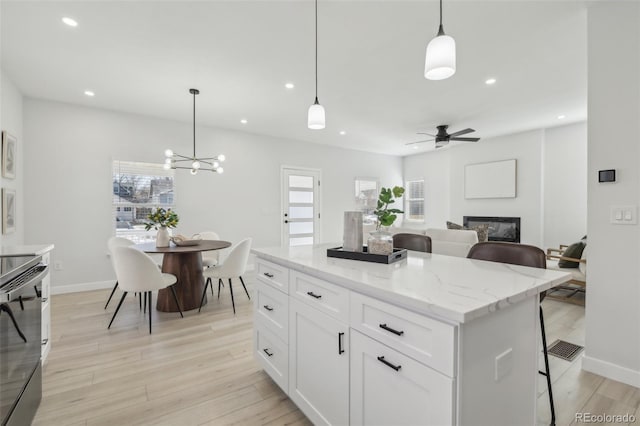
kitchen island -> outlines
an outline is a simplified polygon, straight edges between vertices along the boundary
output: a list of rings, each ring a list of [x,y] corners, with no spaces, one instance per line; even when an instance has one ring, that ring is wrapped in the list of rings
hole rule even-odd
[[[257,276],[254,323],[254,354],[266,372],[315,424],[446,425],[534,425],[536,421],[536,399],[539,328],[538,315],[539,293],[568,280],[570,275],[561,272],[410,251],[407,259],[388,265],[326,257],[326,251],[331,245],[255,249]]]

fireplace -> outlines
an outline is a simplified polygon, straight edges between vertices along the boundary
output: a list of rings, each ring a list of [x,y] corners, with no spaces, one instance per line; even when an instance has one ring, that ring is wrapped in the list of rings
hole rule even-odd
[[[521,221],[519,217],[499,217],[463,216],[463,225],[467,228],[471,228],[474,226],[486,224],[488,225],[488,241],[496,241],[520,243],[520,223]]]

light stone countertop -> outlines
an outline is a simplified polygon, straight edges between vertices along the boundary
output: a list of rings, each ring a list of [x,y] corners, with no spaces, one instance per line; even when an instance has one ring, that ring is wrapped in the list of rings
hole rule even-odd
[[[39,256],[44,254],[54,249],[54,244],[42,244],[40,245],[23,245],[0,247],[0,257],[17,256]]]
[[[563,272],[448,256],[409,251],[408,258],[389,265],[327,257],[326,250],[340,244],[325,244],[313,246],[257,248],[251,251],[258,257],[298,271],[306,273],[361,293],[420,313],[432,315],[453,323],[464,323],[516,303],[569,280],[571,275]]]

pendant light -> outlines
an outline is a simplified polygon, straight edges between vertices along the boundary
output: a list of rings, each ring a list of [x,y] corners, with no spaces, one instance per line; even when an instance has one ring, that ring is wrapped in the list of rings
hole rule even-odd
[[[317,0],[315,0],[315,100],[308,110],[308,128],[316,130],[323,129],[325,128],[325,111],[323,106],[318,102],[318,23]]]
[[[442,23],[442,0],[440,0],[440,21],[439,30],[437,36],[431,40],[426,49],[425,72],[425,78],[432,80],[442,80],[451,77],[456,71],[456,48],[455,41],[452,37],[445,34]]]
[[[196,155],[195,119],[195,97],[200,93],[198,89],[192,89],[194,88],[188,90],[193,96],[193,156],[186,156],[175,153],[170,149],[165,150],[165,154],[166,158],[164,166],[165,169],[188,169],[192,175],[196,175],[200,171],[212,171],[220,174],[223,173],[223,169],[220,165],[220,163],[225,161],[225,156],[221,154],[215,157],[199,158]],[[189,168],[188,166],[176,164],[185,162],[191,163]]]

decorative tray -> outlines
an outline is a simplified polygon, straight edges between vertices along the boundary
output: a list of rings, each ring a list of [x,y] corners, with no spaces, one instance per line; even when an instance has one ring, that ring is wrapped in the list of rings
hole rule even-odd
[[[388,255],[372,254],[368,253],[368,249],[365,245],[363,248],[363,252],[346,251],[339,247],[327,249],[327,256],[330,257],[371,262],[377,263],[390,264],[401,260],[407,258],[407,249],[394,248],[392,253]]]
[[[183,246],[194,246],[200,244],[201,240],[193,239],[186,240],[182,240],[172,239],[172,241],[175,245],[180,247]]]

